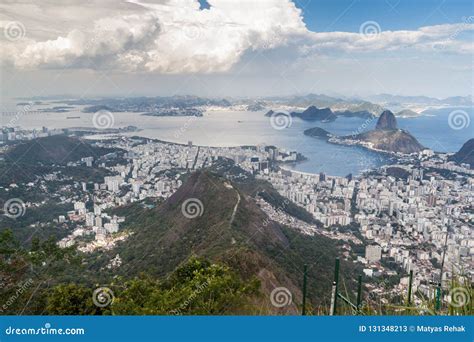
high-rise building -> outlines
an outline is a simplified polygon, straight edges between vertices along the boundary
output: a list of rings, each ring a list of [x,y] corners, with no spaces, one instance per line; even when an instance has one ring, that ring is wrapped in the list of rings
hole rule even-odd
[[[74,210],[86,209],[85,208],[85,203],[83,202],[75,202],[74,205]]]
[[[118,232],[119,228],[119,226],[117,222],[112,222],[108,223],[105,223],[104,226],[105,230],[109,233],[113,233]]]
[[[429,196],[428,194],[427,200],[427,204],[432,207],[436,206],[436,195],[432,194],[430,194]]]
[[[96,216],[95,219],[95,226],[101,228],[102,226],[102,218],[100,216]]]
[[[99,206],[95,204],[94,207],[94,214],[97,215],[101,215],[101,210],[100,206]]]
[[[368,263],[372,263],[379,262],[381,259],[381,254],[382,250],[381,246],[377,245],[369,245],[366,247],[365,256],[365,257]]]
[[[86,226],[90,227],[94,226],[94,222],[95,218],[94,214],[90,212],[89,212],[87,213],[86,214]]]
[[[326,176],[325,173],[321,172],[319,175],[319,180],[322,182],[326,180]]]

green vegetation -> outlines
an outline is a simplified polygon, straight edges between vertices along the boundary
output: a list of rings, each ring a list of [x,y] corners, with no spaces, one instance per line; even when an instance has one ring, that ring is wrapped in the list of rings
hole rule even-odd
[[[251,310],[249,299],[258,295],[259,282],[255,279],[249,282],[244,282],[231,270],[225,265],[213,263],[203,259],[191,258],[189,261],[179,267],[167,278],[161,281],[145,275],[128,280],[122,278],[114,280],[110,287],[108,302],[101,304],[98,292],[94,294],[94,289],[83,285],[69,284],[61,284],[54,287],[47,297],[47,303],[46,310],[48,314],[61,315],[101,315],[105,314],[124,315],[209,315],[244,312]],[[94,305],[94,298],[101,305],[105,307]]]
[[[260,284],[257,279],[245,282],[227,266],[192,257],[188,262],[177,268],[168,279],[161,282],[148,278],[136,278],[127,282],[120,288],[116,286],[119,290],[110,310],[114,314],[161,315],[159,314],[194,315],[207,315],[247,313],[251,312],[250,300],[253,296],[257,296]]]
[[[11,218],[5,215],[0,215],[0,232],[5,230],[12,229],[14,233],[15,238],[23,244],[30,244],[33,237],[44,239],[51,237],[54,237],[56,241],[62,238],[68,234],[67,230],[62,228],[56,223],[51,223],[47,224],[43,222],[50,222],[58,217],[58,215],[64,215],[67,211],[73,209],[72,204],[68,203],[59,203],[53,201],[49,201],[38,207],[27,207],[24,215],[17,218]],[[0,200],[0,204],[3,208],[3,204]]]
[[[61,284],[56,286],[51,289],[47,297],[46,313],[53,315],[94,315],[99,314],[103,311],[93,303],[93,289],[80,285],[70,284]]]
[[[114,149],[108,149],[96,147],[77,138],[70,137],[63,135],[55,135],[24,142],[20,142],[8,151],[5,156],[5,160],[15,163],[26,164],[32,164],[41,163],[46,165],[55,164],[65,165],[66,163],[79,161],[82,158],[91,156],[95,158],[118,150]]]
[[[4,161],[0,161],[0,186],[6,187],[13,183],[18,184],[26,183],[34,181],[38,176],[46,174],[51,172],[52,168],[48,166],[14,163]]]
[[[124,276],[99,279],[96,272],[90,272],[83,268],[85,259],[72,248],[59,249],[53,239],[41,241],[35,238],[28,249],[24,249],[16,242],[11,231],[5,231],[0,234],[0,273],[2,281],[0,296],[3,300],[0,307],[0,314],[106,315],[167,315],[271,314],[275,308],[268,308],[269,294],[265,292],[263,284],[267,281],[256,276],[255,272],[265,260],[248,250],[242,249],[237,253],[225,255],[221,261],[212,261],[201,257],[191,256],[165,277],[154,277],[149,274],[141,273],[132,277]],[[282,265],[290,278],[299,279],[296,283],[298,287],[302,287],[300,264],[308,263],[308,283],[315,285],[308,287],[308,315],[329,314],[331,278],[326,269],[332,264],[334,255],[324,255],[324,245],[328,242],[311,237],[299,240],[294,231],[284,229],[285,235],[290,238],[292,247],[301,251],[301,256],[295,251],[289,250],[284,253],[269,249],[276,262]],[[365,290],[360,312],[366,315],[442,314],[457,315],[472,315],[474,311],[471,300],[474,292],[467,278],[458,277],[450,283],[449,302],[442,300],[438,308],[435,300],[425,298],[419,293],[413,293],[418,299],[416,304],[407,305],[407,297],[392,298],[389,305],[383,297],[373,296]],[[341,262],[340,291],[355,304],[355,297],[351,283],[354,276],[359,270],[354,269],[349,262]],[[99,298],[96,290],[104,286],[111,291],[105,305],[98,306]],[[338,306],[338,314],[347,315],[354,314],[353,310],[340,299]],[[301,309],[300,298],[290,284],[283,284],[292,289],[294,303]]]
[[[56,284],[73,281],[80,281],[80,276],[83,271],[76,251],[72,248],[61,249],[56,245],[55,239],[41,240],[34,238],[28,248],[20,246],[10,229],[0,232],[0,279],[2,279],[2,285],[0,289],[0,295],[2,299],[0,310],[2,314],[40,314],[44,312],[46,304],[45,302],[49,289]]]
[[[58,171],[65,177],[72,177],[75,181],[96,182],[103,179],[103,177],[109,174],[107,170],[96,167],[86,167],[81,165],[77,165],[68,168],[67,163],[72,162],[80,162],[81,158],[92,157],[96,160],[101,159],[101,162],[107,163],[107,159],[102,156],[111,153],[121,154],[123,151],[119,149],[97,147],[83,140],[74,137],[70,137],[63,135],[56,135],[23,142],[19,142],[11,146],[3,156],[4,160],[0,162],[0,186],[7,186],[12,183],[16,183],[21,184],[35,181],[38,177]],[[121,157],[118,155],[114,159],[116,163],[123,161]]]
[[[24,249],[16,242],[11,231],[0,232],[0,274],[3,282],[0,291],[1,302],[0,314],[19,314],[89,315],[120,314],[136,315],[147,314],[231,314],[252,312],[251,301],[260,296],[260,282],[255,278],[244,280],[228,266],[221,263],[213,263],[202,258],[192,257],[181,265],[169,275],[160,279],[143,274],[132,278],[121,277],[109,279],[114,298],[113,302],[103,307],[94,304],[95,291],[99,286],[94,272],[84,272],[82,267],[83,259],[72,248],[62,249],[58,248],[53,239],[42,241],[34,239],[29,249]]]

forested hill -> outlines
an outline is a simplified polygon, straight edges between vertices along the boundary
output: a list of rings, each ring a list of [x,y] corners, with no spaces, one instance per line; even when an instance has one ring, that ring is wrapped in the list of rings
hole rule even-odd
[[[296,304],[301,298],[302,273],[304,263],[310,264],[309,275],[312,280],[309,290],[311,300],[316,304],[329,305],[329,295],[332,281],[334,260],[339,253],[335,241],[319,235],[308,236],[270,220],[256,203],[252,193],[246,191],[246,187],[242,187],[212,173],[206,171],[194,173],[164,204],[152,209],[140,209],[128,221],[126,226],[134,232],[130,238],[116,249],[112,253],[120,253],[125,266],[119,271],[127,275],[145,273],[160,277],[165,276],[191,257],[195,255],[228,265],[244,279],[249,280],[256,277],[261,283],[261,290],[266,301],[275,286],[284,286],[294,294]],[[344,263],[347,286],[351,288],[354,276],[352,263]],[[185,203],[193,206],[192,217],[185,213]],[[289,312],[295,309],[290,307]]]
[[[116,150],[96,147],[79,138],[64,136],[66,135],[55,135],[53,136],[39,138],[17,144],[10,149],[5,155],[5,161],[10,162],[29,164],[37,163],[48,164],[64,164],[77,161],[85,157],[92,157],[96,158]]]

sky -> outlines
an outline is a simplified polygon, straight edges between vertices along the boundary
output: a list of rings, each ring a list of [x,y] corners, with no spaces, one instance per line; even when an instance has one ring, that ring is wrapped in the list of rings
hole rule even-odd
[[[316,93],[343,96],[364,96],[383,93],[402,95],[424,95],[438,98],[473,95],[474,2],[467,0],[294,0],[103,0],[99,1],[69,0],[58,1],[2,0],[0,7],[0,91],[1,98],[65,95],[76,97],[120,96],[164,96],[189,94],[212,97],[251,97]]]
[[[358,32],[361,22],[372,20],[380,23],[383,30],[415,30],[423,26],[429,26],[447,23],[451,24],[458,23],[463,18],[473,14],[473,2],[462,0],[340,0],[320,0],[316,1],[306,0],[298,0],[294,2],[298,8],[302,9],[305,22],[311,31],[341,31]]]

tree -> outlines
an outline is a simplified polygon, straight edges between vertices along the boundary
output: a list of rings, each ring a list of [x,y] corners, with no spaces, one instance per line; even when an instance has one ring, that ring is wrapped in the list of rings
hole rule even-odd
[[[94,305],[92,298],[93,291],[89,288],[75,284],[61,284],[53,288],[50,295],[48,296],[46,310],[48,314],[55,315],[95,315],[101,312],[100,308]]]

